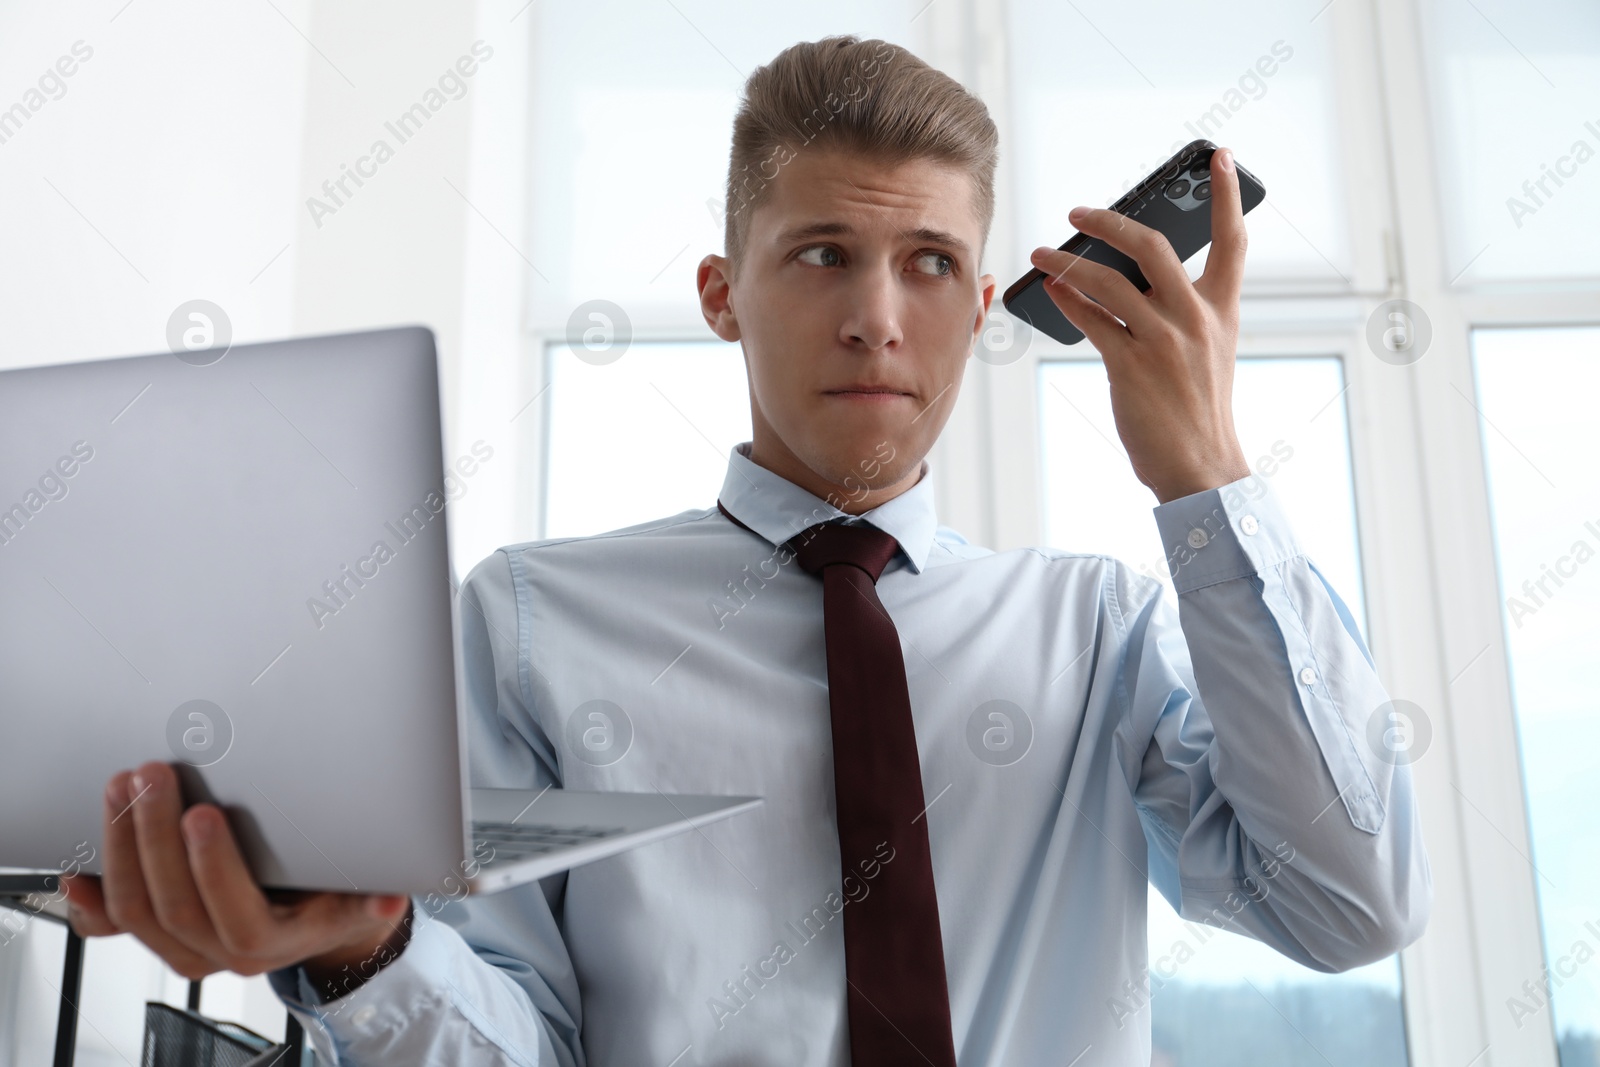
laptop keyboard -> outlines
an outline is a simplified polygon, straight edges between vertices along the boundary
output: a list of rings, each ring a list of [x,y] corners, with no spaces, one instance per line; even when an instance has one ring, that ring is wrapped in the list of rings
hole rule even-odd
[[[476,854],[481,854],[483,846],[488,845],[494,854],[485,866],[537,856],[568,847],[608,838],[626,832],[623,827],[560,826],[531,823],[487,822],[473,821],[472,826]]]

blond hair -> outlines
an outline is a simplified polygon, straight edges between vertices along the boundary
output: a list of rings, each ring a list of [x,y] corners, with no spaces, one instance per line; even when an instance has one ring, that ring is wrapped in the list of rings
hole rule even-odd
[[[749,76],[733,125],[725,216],[725,252],[735,274],[743,258],[751,218],[782,166],[812,143],[854,152],[890,166],[915,159],[930,159],[965,170],[972,179],[977,216],[986,242],[994,212],[994,176],[998,155],[998,133],[984,103],[954,80],[902,47],[878,40],[845,35],[792,45]]]

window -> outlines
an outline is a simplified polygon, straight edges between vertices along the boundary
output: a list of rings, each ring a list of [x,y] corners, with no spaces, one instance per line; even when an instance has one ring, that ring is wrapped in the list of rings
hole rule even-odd
[[[1473,347],[1508,652],[1532,846],[1528,862],[1539,894],[1547,975],[1528,975],[1529,987],[1512,992],[1505,1009],[1525,1025],[1553,1015],[1562,1067],[1600,1066],[1600,865],[1600,830],[1593,815],[1600,810],[1600,727],[1591,675],[1600,659],[1600,477],[1596,473],[1592,425],[1595,397],[1600,394],[1600,327],[1561,329],[1500,329],[1475,331]]]
[[[704,331],[692,301],[696,263],[707,251],[722,250],[722,218],[732,118],[744,80],[753,69],[794,41],[850,32],[910,45],[914,27],[897,3],[834,0],[760,14],[726,3],[639,4],[616,0],[578,4],[539,4],[528,13],[535,21],[533,255],[544,276],[529,276],[535,320],[560,330],[575,305],[599,296],[622,305],[641,334],[661,327]]]
[[[1293,517],[1297,537],[1347,603],[1365,635],[1365,616],[1340,359],[1336,357],[1245,358],[1237,366],[1234,388],[1235,425],[1253,470],[1260,472]],[[1159,501],[1134,475],[1114,425],[1104,366],[1098,360],[1046,361],[1040,365],[1040,396],[1046,506],[1045,536],[1049,544],[1075,551],[1107,552],[1133,565],[1139,572],[1162,582],[1176,604],[1164,550],[1151,511]]]
[[[750,439],[751,426],[747,384],[739,348],[719,341],[714,344],[652,343],[630,345],[613,363],[597,364],[580,358],[563,343],[550,346],[549,426],[551,462],[546,487],[546,537],[562,537],[598,533],[656,519],[688,509],[712,506],[722,485],[732,445]]]
[[[1101,1],[1069,4],[1022,0],[1009,21],[1014,119],[1008,150],[1017,157],[1017,213],[1024,232],[1045,234],[1057,245],[1075,230],[1065,216],[1073,205],[1108,205],[1182,145],[1201,137],[1236,148],[1242,165],[1262,177],[1269,199],[1250,216],[1249,283],[1347,286],[1351,270],[1343,170],[1340,166],[1329,18],[1310,21],[1299,7],[1260,0],[1228,5],[1162,5],[1156,32],[1150,7]]]
[[[1428,0],[1423,6],[1429,52],[1431,102],[1439,121],[1435,125],[1446,245],[1445,278],[1464,286],[1491,280],[1526,280],[1600,276],[1600,244],[1572,236],[1600,233],[1600,198],[1593,192],[1600,181],[1600,62],[1600,9],[1585,0],[1547,0],[1531,5],[1485,0],[1466,6],[1444,0]]]
[[[1394,696],[1426,703],[1433,730],[1431,753],[1413,767],[1437,899],[1427,935],[1398,958],[1337,976],[1307,972],[1244,937],[1215,938],[1154,994],[1155,1064],[1288,1063],[1558,1066],[1594,1067],[1600,956],[1563,979],[1551,1007],[1514,1019],[1506,1001],[1584,940],[1600,954],[1600,917],[1580,909],[1600,896],[1594,831],[1580,816],[1598,807],[1575,672],[1595,658],[1588,561],[1517,625],[1505,602],[1559,564],[1600,504],[1582,494],[1588,397],[1599,358],[1594,174],[1600,174],[1600,10],[1582,0],[1374,3],[1120,5],[1107,0],[942,0],[738,13],[710,0],[683,0],[651,10],[607,4],[530,7],[532,105],[527,364],[517,401],[547,390],[522,421],[529,520],[501,541],[603,531],[712,504],[730,445],[748,434],[748,402],[737,349],[711,339],[692,300],[694,263],[719,247],[728,126],[743,76],[791,42],[847,31],[904,44],[984,97],[1002,133],[997,212],[983,267],[1004,287],[1025,270],[1030,248],[1068,237],[1071,206],[1108,204],[1176,146],[1200,136],[1233,147],[1268,190],[1252,215],[1234,412],[1250,460],[1292,449],[1271,477],[1302,544],[1348,603]],[[1132,477],[1109,414],[1103,370],[1091,353],[1021,331],[1023,344],[970,362],[960,403],[934,454],[942,521],[993,549],[1036,543],[1114,554],[1169,585],[1146,490]],[[566,342],[573,313],[595,299],[613,300],[631,320],[632,347],[612,365],[579,360]],[[1410,362],[1372,347],[1400,297],[1432,342]],[[1151,898],[1151,963],[1185,931],[1159,894]],[[644,431],[663,443],[660,456],[618,452],[617,442]],[[591,490],[600,478],[626,488],[600,499]]]
[[[1399,970],[1393,958],[1337,975],[1315,972],[1242,935],[1185,924],[1153,886],[1149,892],[1150,1000],[1155,1065],[1194,1067],[1255,1062],[1285,1067],[1326,1066],[1403,1067],[1407,1062]],[[1335,357],[1240,359],[1235,378],[1236,428],[1249,461],[1282,503],[1299,541],[1366,629],[1341,361]],[[1134,475],[1115,430],[1104,368],[1097,359],[1041,363],[1039,384],[1047,543],[1069,550],[1107,552],[1164,583],[1166,597],[1177,603],[1152,510],[1159,501]]]
[[[530,303],[544,384],[538,536],[557,537],[602,532],[714,504],[733,444],[750,438],[749,398],[740,350],[711,336],[695,302],[695,268],[706,252],[722,251],[724,200],[732,119],[746,75],[796,40],[849,32],[915,47],[916,26],[899,4],[827,2],[760,14],[718,3],[636,4],[606,1],[533,7],[533,174]],[[587,331],[627,330],[633,340],[620,357],[579,359]]]
[[[430,6],[429,16],[372,23],[327,0],[272,13],[257,5],[169,8],[119,1],[96,13],[77,5],[8,5],[0,19],[0,68],[37,72],[81,34],[98,57],[10,139],[0,179],[19,223],[0,266],[13,306],[5,363],[133,352],[170,311],[163,293],[209,294],[230,309],[240,339],[428,320],[438,328],[451,456],[483,437],[498,456],[450,510],[458,575],[498,545],[612,529],[711,504],[731,445],[750,432],[739,350],[711,338],[692,299],[695,262],[720,246],[729,125],[744,76],[791,42],[847,31],[900,43],[982,95],[1002,133],[996,216],[984,265],[1002,287],[1025,270],[1030,248],[1066,238],[1070,206],[1109,203],[1177,144],[1201,136],[1235,148],[1269,193],[1252,215],[1235,411],[1251,459],[1292,446],[1273,479],[1303,542],[1353,608],[1392,693],[1427,705],[1433,748],[1413,769],[1437,898],[1427,934],[1394,961],[1341,976],[1307,975],[1243,939],[1213,940],[1155,995],[1156,1063],[1400,1063],[1472,1067],[1593,1067],[1600,1063],[1600,893],[1596,711],[1580,686],[1596,660],[1600,559],[1575,547],[1600,544],[1592,423],[1600,337],[1600,7],[1591,0],[1335,0],[1117,4],[1112,0],[824,0],[804,5],[741,5],[729,0]],[[973,362],[933,463],[943,521],[992,549],[1047,543],[1114,553],[1166,582],[1146,490],[1128,475],[1092,354],[1025,338]],[[377,121],[480,35],[497,51],[465,96],[326,229],[303,214],[306,196],[378,132]],[[92,944],[78,1037],[83,1062],[136,1059],[143,996],[182,1002],[183,985],[126,936]],[[48,1056],[60,930],[35,923],[0,954],[0,1066]],[[206,1008],[274,1034],[283,1014],[263,978],[211,977]],[[1432,340],[1410,360],[1385,359],[1368,339],[1401,297]],[[624,312],[632,345],[612,363],[577,355],[598,299]],[[1183,932],[1159,898],[1151,906],[1152,963]],[[209,132],[177,181],[159,180],[195,129]],[[181,206],[206,224],[170,227]],[[1097,515],[1068,505],[1095,493]],[[647,433],[657,449],[621,449]]]

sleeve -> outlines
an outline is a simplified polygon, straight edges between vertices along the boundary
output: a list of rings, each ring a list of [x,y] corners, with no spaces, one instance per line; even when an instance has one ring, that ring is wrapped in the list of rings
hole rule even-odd
[[[403,952],[366,982],[341,998],[322,1002],[298,966],[270,973],[268,981],[298,1020],[322,1062],[350,1067],[399,1063],[437,1065],[479,1064],[524,1067],[584,1067],[578,983],[558,921],[565,886],[565,874],[480,897],[413,896],[413,936]],[[527,788],[560,787],[555,749],[532,715],[527,605],[517,592],[514,558],[503,548],[476,566],[458,591],[468,759],[473,786]]]
[[[1161,585],[1118,562],[1111,595],[1124,632],[1117,749],[1148,843],[1149,878],[1182,918],[1239,931],[1316,971],[1339,972],[1386,957],[1420,937],[1432,906],[1432,881],[1416,811],[1409,754],[1391,745],[1395,711],[1348,607],[1298,545],[1270,487],[1253,477],[1160,504],[1154,511],[1178,597],[1177,617]]]

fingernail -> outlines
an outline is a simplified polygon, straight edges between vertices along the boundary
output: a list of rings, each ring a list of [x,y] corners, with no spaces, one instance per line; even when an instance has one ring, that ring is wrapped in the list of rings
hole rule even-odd
[[[1219,165],[1224,172],[1231,172],[1233,169],[1233,155],[1230,149],[1225,148],[1218,151],[1217,155]]]
[[[1090,209],[1085,206],[1079,206],[1072,209],[1069,213],[1069,219],[1075,221],[1079,220],[1088,213]]]
[[[122,807],[126,802],[126,788],[119,788],[120,783],[118,777],[114,775],[108,782],[105,794],[107,805],[115,809]]]
[[[1033,259],[1045,259],[1050,257],[1057,249],[1045,246],[1040,246],[1033,251],[1032,256]]]

